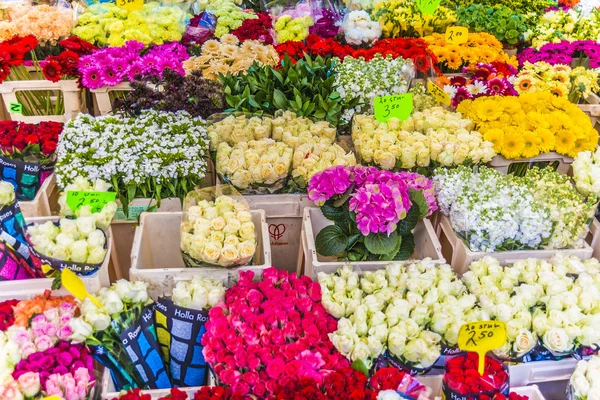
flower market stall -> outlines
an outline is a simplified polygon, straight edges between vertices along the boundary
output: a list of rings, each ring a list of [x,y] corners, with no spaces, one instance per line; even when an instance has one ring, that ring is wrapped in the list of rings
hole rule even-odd
[[[595,0],[328,0],[263,1],[255,0],[124,0],[40,2],[9,0],[0,3],[0,400],[330,400],[600,400],[600,25],[600,3]]]

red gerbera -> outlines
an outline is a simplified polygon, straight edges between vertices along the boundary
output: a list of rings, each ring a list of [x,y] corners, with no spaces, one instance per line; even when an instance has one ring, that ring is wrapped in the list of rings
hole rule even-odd
[[[58,61],[51,60],[46,62],[42,70],[43,74],[44,74],[45,78],[53,82],[59,82],[62,76],[62,68]]]

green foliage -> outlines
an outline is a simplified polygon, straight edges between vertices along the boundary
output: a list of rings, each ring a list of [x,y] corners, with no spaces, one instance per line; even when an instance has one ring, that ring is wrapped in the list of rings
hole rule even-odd
[[[524,40],[524,33],[535,25],[535,20],[534,16],[528,14],[524,14],[502,5],[496,6],[490,6],[482,4],[474,4],[467,6],[459,6],[457,10],[458,20],[456,24],[469,27],[469,30],[473,32],[486,32],[492,34],[502,43],[509,46],[515,46]]]
[[[269,66],[261,66],[256,63],[251,66],[246,75],[235,76],[229,73],[225,75],[220,75],[220,79],[223,84],[227,103],[231,107],[224,112],[242,111],[258,114],[273,114],[279,110],[288,110],[293,111],[299,116],[313,117],[326,120],[337,127],[343,104],[340,94],[334,90],[333,58],[326,60],[319,56],[314,59],[307,55],[294,64],[287,55],[281,62],[281,67],[277,69]]]
[[[517,13],[523,14],[532,13],[539,15],[543,14],[545,9],[557,4],[551,0],[451,0],[448,6],[453,5],[458,9],[464,7],[468,7],[472,5],[481,5],[487,7],[505,7],[510,9]]]

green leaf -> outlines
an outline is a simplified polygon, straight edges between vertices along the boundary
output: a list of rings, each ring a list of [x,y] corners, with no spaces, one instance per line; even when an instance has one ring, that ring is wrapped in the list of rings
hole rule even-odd
[[[429,212],[429,207],[427,202],[422,192],[414,189],[410,189],[409,197],[412,202],[418,204],[420,213],[419,215],[419,219],[423,219],[426,218]]]
[[[356,370],[363,373],[368,377],[369,375],[369,369],[365,361],[363,360],[355,360],[351,365],[352,369]]]
[[[286,109],[287,107],[287,100],[283,92],[277,89],[275,89],[273,93],[273,103],[277,108],[282,109]]]
[[[400,220],[397,225],[397,229],[396,230],[399,235],[403,235],[411,232],[416,226],[419,220],[420,212],[420,207],[414,202],[404,219]]]
[[[54,278],[51,285],[51,289],[54,290],[59,290],[62,286],[62,278],[61,273],[58,273]]]
[[[323,214],[327,220],[344,222],[349,220],[347,208],[343,207],[335,206],[334,201],[330,199],[324,205],[320,207]]]
[[[379,260],[384,261],[392,261],[400,249],[401,247],[402,241],[402,237],[398,235],[398,239],[394,248],[390,253],[382,255],[379,256]]]
[[[339,226],[333,225],[324,228],[318,233],[315,239],[316,245],[316,250],[320,255],[327,256],[334,256],[344,251],[348,242],[348,238]]]
[[[415,247],[414,236],[411,232],[401,237],[402,241],[400,248],[398,252],[392,260],[401,261],[409,259],[415,251]]]
[[[348,248],[350,248],[356,244],[363,236],[362,233],[354,233],[356,234],[351,234],[348,239]]]
[[[365,237],[364,242],[367,249],[370,253],[381,255],[386,255],[392,253],[396,247],[399,239],[399,234],[395,231],[389,236],[385,233],[381,233],[375,234],[372,233]]]

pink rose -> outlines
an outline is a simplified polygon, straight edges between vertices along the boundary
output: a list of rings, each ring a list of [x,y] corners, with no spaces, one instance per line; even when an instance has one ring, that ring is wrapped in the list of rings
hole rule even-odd
[[[35,347],[34,343],[29,341],[22,344],[21,347],[22,358],[25,359],[30,355],[37,352],[36,345]]]
[[[22,400],[24,399],[23,395],[19,389],[17,382],[13,380],[2,385],[0,385],[0,399],[5,400]]]
[[[75,372],[74,377],[78,385],[82,383],[86,385],[90,382],[91,378],[87,369],[88,368],[78,368]]]
[[[76,389],[78,397],[83,400],[84,399],[87,397],[88,389],[88,385],[81,382],[77,384]]]
[[[27,372],[19,377],[18,380],[19,385],[24,395],[28,397],[32,397],[38,394],[41,389],[41,385],[38,373],[31,372]]]
[[[266,386],[264,381],[258,381],[257,383],[252,386],[252,393],[258,397],[258,398],[262,398],[265,395],[266,391]]]
[[[316,302],[320,302],[322,297],[321,287],[319,283],[317,282],[311,282],[313,283],[309,284],[308,290],[308,294],[311,299]]]
[[[44,324],[44,332],[47,336],[51,337],[55,336],[58,329],[56,324],[51,322]]]
[[[62,391],[59,387],[57,381],[57,379],[58,375],[51,375],[48,379],[45,384],[45,388],[48,396],[54,395],[58,395],[62,396]]]
[[[243,396],[249,393],[250,388],[249,387],[246,383],[242,381],[239,381],[233,385],[232,390],[234,394]]]
[[[59,313],[57,308],[51,308],[53,309],[49,309],[44,312],[44,315],[48,321],[53,321],[59,318]]]
[[[247,357],[247,365],[250,370],[256,370],[260,366],[261,362],[259,358],[253,355],[251,355]]]
[[[22,328],[18,328],[14,330],[13,335],[13,340],[18,344],[22,346],[26,343],[27,343],[31,341],[31,333],[29,330]]]
[[[232,386],[238,381],[241,374],[239,371],[231,369],[226,369],[228,370],[223,370],[219,376],[220,380],[224,383],[230,386]]]
[[[43,335],[38,337],[34,340],[35,347],[42,352],[47,350],[53,346],[53,342],[50,337],[46,336],[47,335]]]
[[[211,320],[207,325],[207,329],[211,332],[211,336],[220,337],[225,334],[228,328],[228,324],[226,320],[227,319],[223,319],[219,318],[220,319]]]
[[[266,370],[270,378],[275,379],[283,372],[285,365],[284,361],[280,358],[276,358],[268,362]]]
[[[270,333],[270,339],[273,344],[275,344],[279,345],[284,344],[285,340],[285,339],[281,330],[276,328],[274,328]]]
[[[72,319],[72,315],[70,314],[65,314],[60,317],[60,323],[64,325],[64,324],[68,324],[71,320]]]
[[[259,379],[259,374],[255,371],[249,371],[251,372],[247,372],[242,375],[242,380],[246,383],[251,387],[257,383]]]
[[[262,302],[263,296],[259,291],[255,289],[252,289],[247,293],[246,297],[251,307],[255,307],[259,305]]]
[[[62,325],[58,330],[56,334],[57,336],[60,340],[67,340],[72,335],[73,331],[70,325]]]

